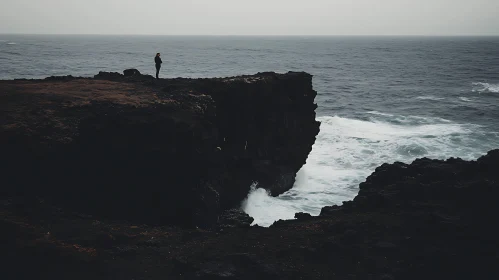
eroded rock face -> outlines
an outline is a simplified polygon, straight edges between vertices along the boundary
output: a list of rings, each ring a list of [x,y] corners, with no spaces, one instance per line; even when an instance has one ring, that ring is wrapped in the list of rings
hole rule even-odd
[[[499,247],[498,239],[499,231],[497,220],[499,209],[496,199],[499,195],[499,150],[492,150],[474,162],[453,158],[445,160],[418,159],[410,164],[398,163],[382,165],[360,185],[359,195],[352,201],[345,202],[340,206],[330,206],[322,209],[320,218],[336,220],[349,215],[358,215],[366,217],[384,216],[385,221],[377,223],[386,227],[382,232],[386,240],[378,242],[373,245],[376,249],[386,251],[390,250],[404,252],[399,247],[409,248],[407,256],[400,255],[414,263],[414,256],[426,254],[425,270],[443,273],[452,266],[470,272],[470,267],[479,267],[494,260],[490,258]],[[375,235],[375,227],[366,228],[356,225],[359,232],[355,235],[364,237]],[[336,233],[346,226],[330,226],[327,231]]]
[[[483,216],[487,215],[495,197],[499,194],[499,172],[499,150],[494,150],[475,161],[467,161],[457,158],[452,158],[444,161],[425,158],[419,159],[410,164],[397,162],[393,164],[383,164],[359,186],[360,190],[354,201],[346,202],[341,206],[325,207],[320,215],[325,215],[339,210],[358,211],[413,211],[424,208],[427,212],[431,210],[444,217],[446,212],[451,209],[454,213],[459,212],[463,215],[470,215],[472,211],[476,213],[483,211]],[[479,219],[476,216],[473,220]]]
[[[498,279],[499,227],[497,217],[499,206],[496,200],[499,188],[499,150],[495,150],[475,161],[468,162],[459,159],[439,160],[419,159],[411,164],[386,164],[380,167],[363,183],[358,198],[340,206],[326,207],[318,218],[301,213],[293,220],[276,222],[271,228],[247,227],[252,219],[237,211],[226,211],[220,218],[222,226],[213,230],[139,224],[134,221],[107,220],[62,209],[46,200],[29,197],[8,197],[0,199],[0,238],[7,241],[2,243],[2,253],[9,257],[3,262],[5,275],[15,275],[21,279],[138,279],[332,279]],[[20,265],[31,268],[19,271]]]
[[[305,162],[319,130],[319,123],[315,121],[315,92],[312,88],[312,77],[304,72],[283,74],[267,73],[232,78],[155,80],[131,69],[124,74],[100,72],[94,79],[52,77],[45,80],[19,81],[0,81],[0,110],[3,117],[0,121],[0,150],[7,165],[2,171],[2,193],[41,196],[66,207],[92,214],[133,220],[149,223],[169,223],[204,226],[215,223],[221,210],[237,207],[247,194],[253,181],[277,195],[292,188],[295,174]]]

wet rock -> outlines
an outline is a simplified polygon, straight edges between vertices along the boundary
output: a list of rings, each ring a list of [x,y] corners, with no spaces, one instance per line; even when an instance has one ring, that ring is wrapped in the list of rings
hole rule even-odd
[[[254,219],[243,211],[239,209],[232,209],[224,211],[219,217],[218,224],[221,228],[227,227],[250,227],[254,220]]]
[[[341,210],[341,207],[336,205],[334,206],[327,206],[322,208],[320,214],[320,216],[328,216],[333,215]]]
[[[312,219],[312,217],[309,213],[305,213],[299,212],[301,213],[295,213],[295,219],[300,220],[308,220]]]

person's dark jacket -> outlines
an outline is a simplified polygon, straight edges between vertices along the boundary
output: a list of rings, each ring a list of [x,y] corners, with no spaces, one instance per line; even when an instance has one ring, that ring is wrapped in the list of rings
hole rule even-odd
[[[156,56],[155,59],[156,67],[160,67],[162,63],[162,61],[160,57],[158,56]]]

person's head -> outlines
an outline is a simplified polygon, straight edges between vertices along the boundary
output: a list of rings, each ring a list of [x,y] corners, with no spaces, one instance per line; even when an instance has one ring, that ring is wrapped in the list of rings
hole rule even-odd
[[[157,53],[156,56],[159,57],[160,55],[160,53]]]

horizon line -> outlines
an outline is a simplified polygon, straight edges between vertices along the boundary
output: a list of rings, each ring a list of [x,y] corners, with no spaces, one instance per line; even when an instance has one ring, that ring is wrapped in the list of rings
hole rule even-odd
[[[283,34],[212,34],[115,34],[111,33],[107,34],[87,33],[0,33],[0,35],[42,35],[79,36],[162,36],[195,37],[308,37],[379,37],[499,37],[499,34]]]

